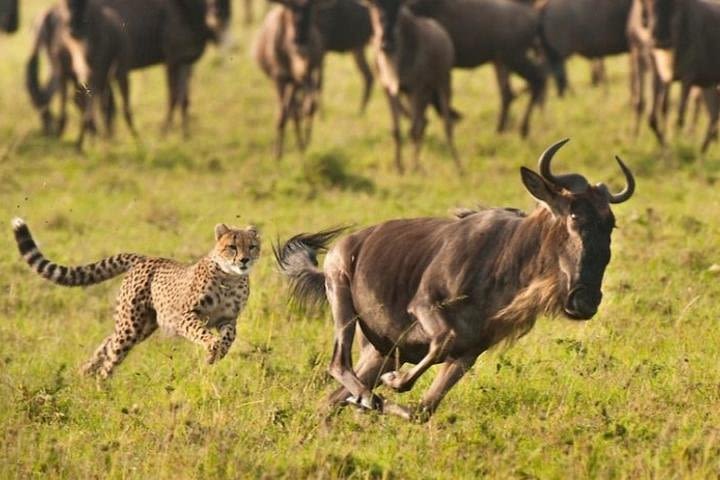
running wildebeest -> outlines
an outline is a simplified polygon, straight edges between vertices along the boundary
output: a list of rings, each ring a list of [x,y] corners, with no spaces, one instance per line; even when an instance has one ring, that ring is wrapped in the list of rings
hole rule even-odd
[[[0,0],[0,32],[13,33],[17,31],[19,24],[19,0]]]
[[[669,86],[670,80],[678,80],[683,84],[684,98],[691,86],[703,87],[703,96],[710,115],[710,121],[702,147],[703,152],[707,151],[712,141],[717,140],[720,117],[720,97],[715,87],[720,81],[720,63],[718,59],[720,52],[720,3],[701,0],[649,0],[647,4],[650,14],[651,30],[655,48],[666,51],[664,68],[671,71],[665,74],[665,84]],[[665,101],[666,92],[658,88],[655,93],[653,112],[654,116],[661,109],[658,105]],[[651,118],[651,125],[662,144],[664,141],[659,120]]]
[[[547,0],[540,10],[540,18],[542,38],[549,66],[557,84],[558,94],[562,97],[567,87],[567,77],[565,67],[565,59],[573,54],[578,54],[590,59],[628,52],[628,42],[626,28],[632,0]]]
[[[313,120],[320,91],[323,61],[322,41],[314,20],[316,6],[313,0],[272,0],[278,3],[267,15],[253,45],[253,56],[265,74],[274,82],[278,99],[278,115],[276,126],[275,156],[279,159],[283,156],[285,128],[288,120],[293,119],[298,148],[302,151],[309,145]]]
[[[231,13],[230,0],[99,0],[105,5],[113,9],[121,18],[130,43],[130,69],[134,70],[163,63],[166,68],[168,91],[168,108],[163,128],[164,133],[168,131],[172,124],[175,109],[179,109],[182,117],[182,131],[185,136],[189,136],[189,97],[190,81],[193,65],[202,55],[208,41],[220,42],[228,27]]]
[[[540,64],[531,57],[530,53],[534,50],[539,30],[538,14],[532,6],[519,2],[504,0],[409,0],[408,5],[414,14],[434,19],[445,28],[452,40],[455,52],[455,68],[474,68],[491,61],[494,64],[501,95],[501,109],[498,122],[497,131],[506,130],[510,105],[514,97],[509,81],[509,73],[517,73],[527,82],[531,97],[521,123],[520,131],[523,136],[528,135],[531,114],[534,107],[542,101],[545,85],[545,74]]]
[[[392,120],[392,132],[395,143],[395,164],[401,174],[404,170],[401,152],[402,140],[400,121],[403,99],[407,99],[409,116],[411,121],[410,135],[414,145],[414,161],[416,169],[420,169],[420,151],[427,123],[426,114],[427,107],[433,103],[438,104],[443,120],[446,138],[457,168],[461,168],[453,137],[453,120],[451,112],[451,71],[455,56],[452,41],[442,26],[433,19],[416,16],[407,7],[396,0],[371,0],[371,15],[375,37],[379,78],[387,94]]]
[[[328,52],[337,52],[341,53],[352,52],[355,63],[363,78],[363,93],[360,110],[364,112],[370,97],[373,83],[373,76],[365,56],[365,48],[372,37],[372,28],[368,9],[357,0],[329,0],[318,6],[315,21],[322,41],[323,51]]]
[[[363,408],[389,411],[407,418],[432,415],[449,389],[471,368],[480,354],[500,342],[520,338],[532,328],[537,316],[561,314],[573,320],[588,320],[596,314],[602,298],[602,279],[610,257],[611,232],[616,224],[610,206],[627,201],[636,189],[633,174],[617,157],[628,184],[622,192],[613,195],[604,184],[591,185],[579,174],[554,175],[551,170],[551,160],[567,139],[550,146],[539,158],[540,175],[522,166],[521,181],[540,205],[529,215],[510,209],[497,208],[465,213],[454,218],[421,218],[388,221],[345,236],[330,249],[320,270],[316,258],[343,229],[297,235],[274,249],[278,264],[290,281],[294,298],[329,302],[334,320],[335,339],[329,373],[342,385],[331,397],[331,402],[354,404]],[[416,413],[384,400],[372,391],[381,382],[396,391],[407,391],[431,365],[442,363],[437,377],[423,397]],[[353,371],[351,350],[357,325],[361,340],[360,360]],[[416,364],[406,372],[398,370],[403,363]]]
[[[116,13],[102,6],[95,0],[69,0],[49,9],[40,17],[33,47],[26,69],[26,80],[28,91],[35,107],[41,113],[44,133],[60,135],[64,130],[66,122],[67,89],[69,84],[75,93],[74,97],[82,113],[81,130],[76,144],[81,149],[86,133],[95,131],[94,111],[97,98],[102,102],[108,134],[112,134],[112,118],[107,115],[108,109],[106,104],[111,96],[110,80],[115,79],[119,85],[123,101],[126,123],[135,135],[129,103],[128,77],[129,44],[120,19]],[[44,49],[50,62],[50,78],[46,86],[41,86],[38,78],[39,54]],[[60,114],[56,126],[50,109],[50,102],[58,89],[60,94]]]

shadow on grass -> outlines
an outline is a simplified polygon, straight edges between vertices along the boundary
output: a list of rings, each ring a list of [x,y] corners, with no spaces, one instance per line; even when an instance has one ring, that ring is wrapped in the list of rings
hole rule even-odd
[[[375,184],[369,178],[348,172],[347,165],[351,162],[344,153],[338,150],[333,150],[328,152],[320,154],[312,154],[303,164],[302,175],[305,182],[314,189],[332,189],[347,190],[355,192],[373,193],[375,190]]]

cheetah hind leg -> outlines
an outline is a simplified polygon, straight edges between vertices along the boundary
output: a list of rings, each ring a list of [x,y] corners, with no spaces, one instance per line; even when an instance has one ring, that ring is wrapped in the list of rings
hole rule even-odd
[[[126,321],[116,320],[115,332],[104,340],[93,357],[83,368],[84,372],[97,375],[100,379],[107,379],[112,373],[113,369],[123,361],[132,347],[149,337],[158,327],[154,312],[150,311],[130,318]]]
[[[91,376],[95,375],[99,369],[107,359],[106,349],[112,338],[112,334],[111,336],[106,337],[94,353],[91,359],[87,362],[81,366],[80,370],[81,374]]]

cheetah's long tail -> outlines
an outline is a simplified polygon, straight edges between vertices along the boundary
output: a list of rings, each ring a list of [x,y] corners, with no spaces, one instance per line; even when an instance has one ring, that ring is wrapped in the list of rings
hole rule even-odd
[[[12,225],[15,237],[20,253],[31,268],[44,278],[58,284],[65,286],[86,286],[102,282],[125,272],[144,257],[136,254],[124,253],[105,258],[97,262],[81,266],[65,266],[59,265],[45,258],[35,242],[25,221],[19,218],[12,219]]]
[[[317,254],[327,250],[327,245],[336,237],[344,231],[347,227],[339,227],[312,234],[303,233],[292,237],[282,245],[278,244],[273,246],[273,251],[277,262],[283,274],[289,279],[292,296],[301,303],[322,303],[327,301],[325,293],[325,276],[322,270],[318,267]]]

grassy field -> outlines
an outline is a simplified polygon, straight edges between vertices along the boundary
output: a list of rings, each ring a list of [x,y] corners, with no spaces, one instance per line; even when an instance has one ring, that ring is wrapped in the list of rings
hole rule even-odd
[[[587,61],[570,62],[575,93],[561,101],[551,94],[528,139],[493,133],[499,100],[490,68],[454,75],[455,105],[466,115],[456,132],[467,174],[455,175],[436,116],[432,115],[424,161],[428,173],[399,176],[393,171],[389,118],[382,94],[376,89],[366,116],[357,115],[361,81],[349,58],[328,58],[323,110],[310,151],[303,157],[293,151],[278,163],[271,157],[275,101],[271,87],[247,55],[253,30],[236,24],[237,48],[223,57],[210,48],[194,75],[192,139],[183,142],[178,133],[159,137],[165,101],[163,70],[157,68],[132,74],[132,99],[142,137],[135,143],[120,124],[115,141],[96,140],[81,156],[71,146],[77,130],[76,114],[65,137],[59,141],[39,137],[39,123],[23,87],[24,62],[29,50],[31,20],[43,3],[24,1],[22,30],[15,37],[0,37],[0,218],[6,227],[0,247],[0,478],[304,478],[717,478],[720,474],[720,335],[718,324],[718,241],[720,149],[716,144],[705,157],[697,155],[701,134],[677,134],[666,152],[658,148],[646,128],[634,138],[628,99],[626,58],[609,60],[610,83],[606,88],[590,88]],[[534,330],[511,348],[489,351],[450,394],[429,424],[408,424],[398,418],[323,409],[323,398],[335,387],[325,371],[331,352],[331,324],[327,313],[303,314],[288,307],[286,290],[269,253],[274,239],[342,223],[363,226],[391,218],[446,214],[452,207],[482,204],[534,208],[519,179],[519,165],[534,167],[538,155],[548,144],[567,135],[573,140],[557,157],[558,170],[576,170],[619,189],[622,178],[611,156],[619,153],[635,171],[639,188],[633,200],[614,209],[618,222],[600,313],[588,323],[541,319]],[[263,230],[265,254],[254,274],[251,300],[239,323],[239,338],[224,361],[209,368],[200,349],[184,340],[157,335],[135,349],[103,389],[76,371],[112,327],[112,307],[118,280],[87,289],[64,289],[40,279],[19,260],[8,223],[16,214],[25,217],[49,258],[73,265],[125,250],[191,261],[212,248],[214,223],[256,224]],[[432,377],[432,371],[407,395],[379,392],[404,403],[416,402]],[[517,121],[528,96],[522,96],[513,109]]]

